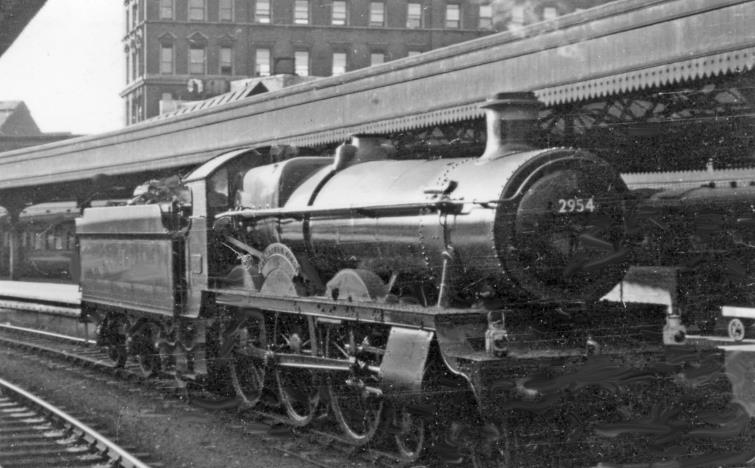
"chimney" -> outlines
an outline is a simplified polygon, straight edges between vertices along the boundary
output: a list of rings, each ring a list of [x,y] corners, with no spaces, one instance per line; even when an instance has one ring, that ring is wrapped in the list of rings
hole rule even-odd
[[[499,158],[513,152],[531,150],[532,146],[528,142],[529,134],[535,129],[540,103],[532,92],[512,92],[510,93],[498,93],[488,100],[480,107],[486,111],[487,141],[484,154],[479,158],[483,160],[490,160]]]

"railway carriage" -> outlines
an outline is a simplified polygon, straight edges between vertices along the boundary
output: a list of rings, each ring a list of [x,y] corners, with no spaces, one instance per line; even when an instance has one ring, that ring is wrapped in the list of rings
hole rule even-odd
[[[596,427],[626,417],[620,404],[607,403],[613,397],[639,401],[631,410],[640,415],[661,398],[676,398],[665,389],[680,365],[667,363],[664,345],[684,342],[682,328],[664,332],[665,314],[657,309],[634,310],[595,302],[621,279],[626,268],[626,187],[609,165],[587,152],[566,148],[534,149],[523,142],[538,108],[530,94],[501,94],[485,103],[489,140],[484,154],[437,160],[393,160],[390,148],[376,136],[362,135],[339,147],[333,157],[301,156],[273,163],[253,149],[238,149],[217,157],[190,173],[163,203],[89,209],[76,221],[80,248],[83,316],[99,322],[99,342],[121,366],[133,354],[148,375],[167,370],[182,379],[226,381],[243,405],[255,406],[269,390],[294,426],[307,426],[324,407],[349,442],[359,446],[381,438],[391,438],[402,458],[417,459],[432,433],[435,448],[449,444],[478,463],[510,463],[518,455],[529,464],[550,465],[553,456],[570,457],[581,465],[594,453],[625,458],[634,439],[613,444],[595,440]],[[561,440],[550,455],[541,453],[543,441]],[[465,429],[476,442],[464,448]],[[574,425],[590,434],[577,438]]]
[[[16,228],[20,231],[20,265],[19,272],[22,276],[64,279],[73,279],[72,273],[75,269],[76,263],[74,256],[76,242],[74,220],[81,214],[75,202],[52,202],[29,206],[21,212]],[[10,248],[10,224],[5,219],[7,215],[3,214],[0,218],[0,271],[7,274]]]

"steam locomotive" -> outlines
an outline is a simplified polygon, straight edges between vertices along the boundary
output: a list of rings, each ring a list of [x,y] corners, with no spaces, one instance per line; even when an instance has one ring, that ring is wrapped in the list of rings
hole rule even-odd
[[[391,148],[374,135],[359,135],[337,149],[333,157],[301,156],[275,162],[251,148],[230,151],[202,165],[170,189],[162,202],[86,209],[75,225],[79,242],[83,317],[99,323],[99,342],[121,366],[133,355],[146,375],[167,371],[184,380],[224,382],[244,406],[258,405],[266,392],[272,392],[293,426],[309,425],[324,407],[346,440],[357,445],[390,438],[403,459],[418,459],[426,446],[451,447],[477,463],[551,465],[556,456],[584,466],[592,455],[620,459],[640,452],[619,441],[596,440],[596,427],[627,418],[621,402],[633,401],[631,409],[641,415],[663,399],[675,400],[679,392],[666,390],[681,361],[666,362],[664,344],[683,344],[684,333],[663,334],[666,317],[661,309],[635,310],[594,302],[621,280],[627,266],[626,186],[607,163],[587,152],[568,148],[533,149],[523,142],[537,114],[537,102],[530,93],[499,94],[485,103],[488,137],[485,154],[437,160],[391,160]],[[531,440],[547,440],[548,453]]]

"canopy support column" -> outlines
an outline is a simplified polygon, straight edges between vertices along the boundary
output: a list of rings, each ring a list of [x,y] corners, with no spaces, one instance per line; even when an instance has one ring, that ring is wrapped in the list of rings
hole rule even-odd
[[[22,208],[20,207],[7,207],[9,219],[9,224],[8,228],[9,236],[9,243],[8,248],[9,252],[8,261],[8,276],[10,280],[18,280],[21,272],[22,259],[21,240],[21,232],[19,228],[19,218]]]

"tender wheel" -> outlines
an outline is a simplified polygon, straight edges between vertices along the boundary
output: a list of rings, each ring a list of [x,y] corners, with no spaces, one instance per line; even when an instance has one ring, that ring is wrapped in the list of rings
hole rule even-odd
[[[265,373],[264,364],[260,358],[267,347],[267,336],[265,326],[264,316],[259,313],[251,313],[237,326],[232,328],[226,338],[231,341],[232,350],[229,365],[229,374],[233,388],[245,407],[253,407],[259,400],[264,389]]]
[[[161,363],[160,354],[154,343],[153,333],[149,326],[145,326],[133,337],[132,346],[142,373],[146,377],[151,377],[159,373],[161,369]]]
[[[156,351],[146,354],[139,354],[137,357],[139,366],[142,372],[145,377],[152,377],[156,375],[160,372],[161,368],[161,364],[159,356]]]
[[[313,372],[306,370],[279,368],[275,374],[278,390],[280,402],[287,414],[291,422],[294,426],[301,427],[305,426],[311,422],[315,415],[319,405],[320,397],[319,387],[316,376]]]
[[[107,350],[109,358],[114,361],[115,367],[119,368],[123,368],[127,360],[128,353],[125,344],[109,345]]]
[[[161,369],[166,372],[175,372],[175,358],[174,351],[173,347],[168,344],[164,342],[158,345],[158,351]]]
[[[742,319],[737,318],[733,318],[729,320],[727,328],[729,337],[736,341],[742,341],[745,337],[747,328],[745,324]]]
[[[423,418],[413,413],[404,405],[398,410],[394,411],[392,424],[396,431],[394,438],[398,452],[402,459],[409,461],[415,461],[421,456],[424,448],[425,440],[425,422]]]
[[[110,359],[114,361],[114,366],[118,368],[124,367],[128,357],[128,350],[126,345],[127,339],[127,331],[130,327],[128,322],[123,316],[106,316],[99,324],[96,331],[97,341],[97,345],[105,348]]]

